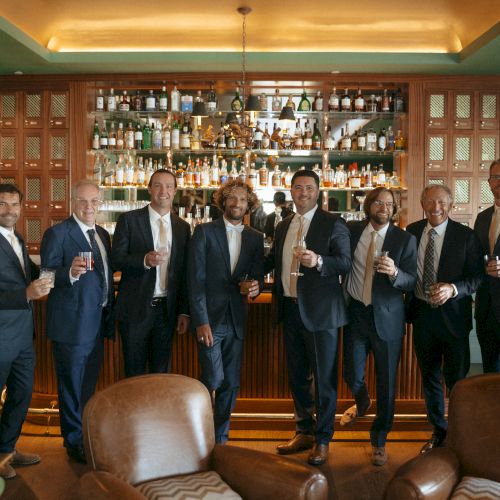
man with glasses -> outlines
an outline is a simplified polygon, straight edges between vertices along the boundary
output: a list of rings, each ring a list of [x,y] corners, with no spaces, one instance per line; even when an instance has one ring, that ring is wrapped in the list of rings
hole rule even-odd
[[[415,287],[417,270],[417,250],[415,237],[391,223],[393,217],[397,210],[393,192],[383,187],[378,187],[367,194],[364,204],[366,220],[348,223],[351,234],[351,248],[353,265],[347,279],[347,291],[350,298],[348,306],[349,323],[344,330],[344,377],[354,395],[356,404],[344,412],[340,425],[352,424],[358,416],[363,416],[372,405],[365,379],[365,366],[369,351],[373,352],[375,364],[377,400],[377,414],[370,431],[373,465],[382,466],[387,462],[385,443],[393,422],[397,371],[405,328],[404,292],[410,292]]]
[[[277,447],[278,454],[289,454],[312,448],[307,461],[313,465],[320,465],[328,461],[329,445],[332,437],[337,398],[337,350],[338,328],[348,323],[340,277],[349,271],[351,264],[349,231],[343,219],[318,207],[319,179],[315,172],[308,170],[298,170],[292,178],[291,193],[297,213],[290,215],[278,224],[270,254],[266,259],[266,273],[275,268],[275,278],[273,292],[275,296],[275,322],[283,321],[283,328],[289,383],[295,406],[296,434],[292,440]]]
[[[500,372],[500,236],[500,159],[496,159],[490,166],[489,185],[494,198],[493,206],[478,214],[475,224],[474,229],[480,241],[485,262],[485,269],[486,275],[476,294],[475,311],[477,334],[481,349],[483,364],[483,372]]]
[[[48,338],[52,341],[55,368],[57,377],[61,430],[68,456],[78,462],[86,462],[82,439],[82,415],[85,404],[95,391],[102,358],[104,336],[114,336],[113,305],[113,274],[109,260],[111,246],[109,234],[95,222],[101,200],[99,187],[92,180],[83,180],[76,183],[72,190],[72,216],[48,229],[44,234],[41,246],[41,266],[55,269],[55,285],[49,295],[47,303],[46,328]],[[80,252],[90,252],[88,260],[81,256]]]

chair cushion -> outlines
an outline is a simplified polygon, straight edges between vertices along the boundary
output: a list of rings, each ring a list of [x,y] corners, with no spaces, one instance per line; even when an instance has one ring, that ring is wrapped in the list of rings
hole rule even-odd
[[[243,500],[240,496],[227,485],[217,473],[212,471],[200,473],[173,477],[146,482],[136,486],[140,493],[145,496],[148,500],[193,500],[197,499],[212,500]]]
[[[466,476],[464,476],[455,490],[450,500],[498,500],[500,497],[500,483],[495,481],[488,480],[488,479]]]

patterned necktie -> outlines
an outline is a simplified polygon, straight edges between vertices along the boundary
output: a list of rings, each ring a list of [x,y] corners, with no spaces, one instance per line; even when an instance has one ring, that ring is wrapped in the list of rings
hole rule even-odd
[[[24,273],[25,273],[24,263],[24,259],[22,249],[17,237],[14,233],[12,233],[8,236],[10,236],[10,243],[15,253],[19,260],[19,261]]]
[[[367,306],[371,304],[372,300],[372,286],[374,270],[374,259],[376,247],[376,240],[378,233],[377,231],[372,231],[371,236],[371,241],[368,249],[365,268],[365,276],[363,284],[363,290],[362,297],[364,305]]]
[[[159,228],[158,249],[168,253],[168,235],[167,222],[163,218],[159,218],[159,223],[160,227]],[[160,265],[160,287],[165,290],[167,289],[168,275],[168,254],[166,260],[166,261]]]
[[[105,274],[105,270],[103,258],[98,245],[95,238],[95,230],[90,228],[87,232],[89,236],[90,241],[93,254],[94,262],[95,269],[98,274],[101,281],[102,286],[103,290],[103,294],[102,303],[106,303],[108,291]]]
[[[498,235],[498,227],[500,224],[500,219],[499,210],[495,209],[491,221],[489,231],[489,241],[490,253],[494,255],[494,250],[496,242]]]
[[[298,276],[295,274],[290,274],[290,296],[297,298],[297,286]],[[294,240],[293,245],[295,246],[296,242],[300,241],[303,235],[303,222],[304,220],[302,215],[298,215],[299,226]],[[292,248],[292,259],[291,264],[290,273],[297,273],[298,259],[295,253]]]
[[[436,283],[436,276],[434,259],[435,253],[435,242],[434,238],[437,233],[433,228],[428,232],[428,240],[427,245],[425,250],[424,261],[423,275],[422,279],[423,289],[424,295],[430,287]]]

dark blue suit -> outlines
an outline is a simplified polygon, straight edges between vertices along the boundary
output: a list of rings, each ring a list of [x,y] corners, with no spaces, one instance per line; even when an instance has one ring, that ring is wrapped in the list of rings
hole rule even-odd
[[[347,323],[347,313],[339,276],[347,274],[351,266],[350,236],[345,221],[341,218],[318,208],[311,221],[306,238],[307,248],[322,256],[323,264],[321,271],[301,266],[301,271],[304,275],[299,278],[297,284],[297,302],[284,297],[282,281],[282,264],[284,244],[289,227],[294,215],[290,215],[277,226],[273,245],[265,263],[265,272],[275,269],[273,293],[275,323],[283,320],[283,326],[289,382],[295,405],[296,428],[298,433],[311,434],[315,432],[317,444],[328,444],[332,436],[337,397],[337,346],[338,328]],[[316,405],[316,423],[314,416],[314,405]]]
[[[412,291],[416,283],[417,273],[417,249],[415,236],[389,223],[382,249],[388,251],[398,270],[398,276],[392,281],[386,274],[374,272],[372,287],[372,304],[368,306],[352,298],[349,304],[349,323],[344,330],[344,377],[355,397],[358,410],[368,407],[369,397],[364,378],[366,359],[370,350],[374,353],[376,379],[377,401],[377,414],[370,431],[372,446],[384,447],[387,435],[392,428],[397,370],[405,328],[405,309],[403,293]],[[348,224],[351,234],[352,256],[354,261],[354,254],[361,236],[369,221],[363,221]]]
[[[85,404],[95,391],[102,357],[103,336],[112,336],[114,327],[112,312],[113,290],[112,272],[109,260],[105,261],[110,281],[108,285],[108,306],[103,308],[103,286],[97,270],[88,271],[71,285],[70,278],[70,270],[73,259],[81,251],[91,251],[90,244],[75,219],[71,217],[48,229],[43,236],[41,247],[41,258],[42,266],[56,269],[55,286],[48,296],[46,325],[47,335],[53,343],[54,360],[58,383],[58,392],[62,433],[66,447],[76,447],[82,444],[81,418]],[[109,234],[99,226],[95,227],[109,257],[111,249]]]
[[[441,439],[446,435],[447,425],[444,414],[444,396],[441,377],[441,366],[447,388],[450,392],[455,383],[466,376],[470,366],[469,335],[472,328],[472,294],[477,290],[484,273],[480,246],[477,237],[471,229],[455,221],[448,219],[437,271],[437,281],[456,285],[458,294],[439,307],[433,308],[412,294],[408,296],[408,321],[413,324],[413,333],[416,353],[422,375],[423,388],[429,420],[434,427],[435,434]],[[424,219],[409,225],[406,230],[415,236],[418,246],[428,221]]]
[[[210,391],[216,390],[214,414],[216,441],[220,443],[226,441],[228,437],[230,415],[235,403],[240,383],[240,373],[247,314],[247,297],[240,294],[239,282],[243,276],[261,281],[263,277],[263,234],[246,225],[241,235],[241,248],[239,258],[233,273],[231,273],[229,249],[224,218],[222,217],[215,221],[196,226],[191,242],[188,268],[191,323],[193,328],[209,323],[214,339],[214,344],[210,347],[199,344],[199,357],[202,373],[200,378]]]
[[[32,393],[35,358],[33,343],[34,328],[32,306],[26,297],[26,289],[37,273],[35,265],[30,261],[22,238],[16,233],[23,251],[25,274],[18,259],[10,243],[4,236],[0,234],[0,382],[0,389],[7,385],[7,398],[0,419],[0,453],[8,453],[13,451],[19,436],[31,399]]]
[[[500,372],[500,279],[485,275],[483,281],[477,291],[475,303],[475,313],[477,334],[482,353],[483,367],[484,372]],[[489,241],[489,230],[493,214],[494,207],[490,207],[479,214],[475,222],[474,230],[480,241],[482,254],[486,255],[490,254]],[[500,255],[500,237],[498,237],[493,250],[493,254]]]

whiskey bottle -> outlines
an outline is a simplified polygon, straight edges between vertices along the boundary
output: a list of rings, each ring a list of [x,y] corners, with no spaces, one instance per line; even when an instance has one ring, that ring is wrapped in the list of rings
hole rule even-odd
[[[287,167],[286,171],[282,177],[283,179],[283,184],[285,188],[291,188],[291,185],[293,174],[289,165]]]
[[[386,130],[387,129],[383,128],[382,129],[379,133],[377,140],[377,142],[378,150],[382,151],[382,152],[386,150],[387,146]]]
[[[323,111],[323,98],[320,91],[317,91],[317,93],[315,99],[313,103],[313,110],[317,112],[319,112]]]
[[[163,112],[167,111],[168,107],[168,95],[166,90],[166,86],[162,86],[161,92],[159,98],[159,111]]]
[[[115,112],[116,110],[116,99],[113,88],[111,88],[110,91],[109,95],[107,97],[107,111],[110,112]]]
[[[325,149],[330,150],[334,150],[335,148],[335,140],[333,135],[332,130],[330,125],[328,125],[325,140]]]
[[[359,112],[363,112],[365,109],[365,100],[361,92],[361,90],[359,87],[357,93],[355,100],[354,101],[354,105],[355,111]]]
[[[395,138],[393,129],[391,125],[389,125],[388,128],[386,135],[387,141],[387,150],[390,151],[394,151],[395,149]]]
[[[383,167],[383,164],[379,164],[379,166],[377,174],[377,186],[385,186],[386,182],[386,175],[385,171]]]
[[[96,111],[104,111],[104,98],[103,91],[102,89],[98,89],[98,92],[96,98],[96,108],[95,106]]]
[[[366,134],[361,127],[358,131],[357,138],[357,146],[358,150],[363,151],[367,150],[366,149]]]
[[[366,151],[376,151],[377,149],[377,135],[373,128],[370,127],[367,132],[366,135]]]
[[[143,138],[142,129],[140,122],[137,122],[134,134],[134,147],[137,151],[142,149],[142,142]]]
[[[341,100],[341,110],[345,112],[347,112],[351,111],[351,99],[348,92],[348,89],[346,88]]]
[[[384,89],[382,98],[381,107],[381,111],[384,112],[389,112],[390,110],[390,103],[389,96],[387,92],[387,89]]]
[[[129,122],[127,128],[125,132],[125,145],[126,149],[134,149],[134,130],[132,124],[132,122]]]
[[[280,97],[279,93],[279,89],[276,89],[275,91],[275,95],[273,96],[272,103],[272,111],[275,112],[280,112],[282,107],[281,97]]]
[[[311,104],[307,97],[306,91],[304,90],[302,94],[301,99],[299,103],[298,110],[300,112],[307,112],[311,111]]]
[[[336,92],[336,87],[334,86],[331,93],[329,98],[328,107],[329,111],[336,112],[340,111],[339,110],[339,97],[337,93]]]
[[[403,113],[405,109],[405,105],[404,100],[401,89],[402,88],[398,88],[396,93],[394,97],[394,105],[393,103],[394,108],[394,112],[399,113]]]
[[[138,91],[137,89],[136,94],[133,100],[133,109],[136,111],[142,111],[143,107],[143,102],[142,97],[139,90]]]
[[[190,148],[190,138],[191,132],[189,122],[185,117],[180,135],[180,148],[183,149],[189,150]]]
[[[153,90],[149,90],[149,92],[146,98],[146,105],[145,107],[146,111],[152,112],[156,111],[157,105],[157,100]]]
[[[116,150],[116,146],[117,136],[115,128],[115,123],[111,122],[110,126],[110,130],[108,136],[108,149],[112,150]]]
[[[235,93],[235,95],[231,103],[231,110],[237,112],[239,112],[243,110],[243,102],[240,96],[239,91],[239,87],[237,87]]]
[[[173,112],[179,112],[180,110],[180,93],[177,88],[175,84],[174,87],[171,92],[170,104],[172,113]]]
[[[314,124],[312,138],[312,149],[315,150],[321,150],[321,134],[317,123],[315,120]]]
[[[216,112],[217,110],[217,98],[213,83],[211,83],[209,92],[208,92],[206,104],[207,110],[207,112],[212,114]]]
[[[398,130],[397,134],[395,138],[395,150],[399,151],[404,150],[405,144],[404,146],[405,141],[401,130]]]
[[[259,187],[264,188],[268,186],[269,171],[264,162],[261,167],[258,172],[259,172]]]
[[[341,151],[351,151],[351,137],[349,133],[349,123],[346,123],[345,130],[345,134],[342,136],[341,141]]]
[[[127,92],[125,89],[122,94],[122,97],[119,106],[119,111],[123,112],[127,112],[130,111],[130,104],[128,99]]]
[[[116,148],[117,150],[121,150],[125,149],[124,144],[124,135],[123,122],[119,122],[118,127],[118,129],[116,135]]]
[[[300,150],[303,149],[303,137],[302,139],[303,133],[300,124],[300,120],[298,119],[296,123],[296,126],[294,134],[294,149]]]

